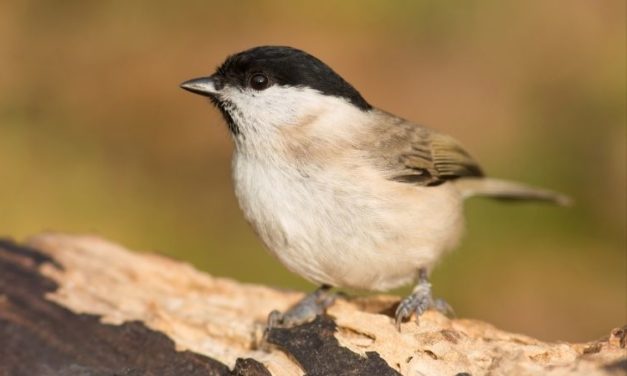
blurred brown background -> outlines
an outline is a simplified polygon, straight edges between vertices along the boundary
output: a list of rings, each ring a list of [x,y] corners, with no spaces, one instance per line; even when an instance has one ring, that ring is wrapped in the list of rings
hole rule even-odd
[[[577,206],[567,209],[535,204],[506,204],[477,199],[467,203],[468,233],[461,248],[444,260],[433,276],[436,293],[449,301],[461,317],[480,318],[507,329],[547,339],[580,340],[597,338],[627,320],[626,241],[625,0],[519,1],[346,1],[342,2],[242,1],[4,1],[0,2],[0,233],[20,239],[43,230],[97,233],[136,249],[159,251],[186,260],[211,273],[250,282],[307,290],[314,287],[288,272],[264,250],[242,218],[232,192],[229,169],[231,142],[217,111],[204,101],[177,88],[183,80],[210,73],[229,54],[259,44],[284,44],[302,48],[321,58],[357,87],[374,105],[453,135],[464,143],[490,174],[560,190],[575,197]]]

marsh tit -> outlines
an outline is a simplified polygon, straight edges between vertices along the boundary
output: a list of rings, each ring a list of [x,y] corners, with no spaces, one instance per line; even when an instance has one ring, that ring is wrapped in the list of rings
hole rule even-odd
[[[357,90],[319,59],[303,51],[291,47],[261,46],[229,56],[213,75],[189,80],[180,85],[183,89],[209,98],[223,115],[235,144],[232,166],[235,193],[245,217],[270,252],[290,270],[321,287],[284,314],[273,312],[269,325],[294,325],[308,320],[331,304],[330,287],[385,291],[417,281],[416,286],[411,294],[400,302],[395,315],[396,326],[414,313],[418,316],[428,308],[448,309],[443,301],[432,298],[428,275],[437,260],[457,245],[463,231],[463,200],[474,195],[519,200],[536,200],[567,204],[568,198],[557,193],[520,184],[486,177],[479,165],[454,138],[373,107]]]

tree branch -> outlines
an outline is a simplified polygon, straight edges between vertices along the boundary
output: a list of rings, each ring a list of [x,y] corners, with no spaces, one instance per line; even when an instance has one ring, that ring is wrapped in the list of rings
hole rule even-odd
[[[267,314],[274,309],[284,310],[303,295],[206,275],[185,263],[154,254],[134,252],[96,237],[46,234],[31,238],[25,246],[6,241],[0,242],[0,375],[303,375],[552,375],[601,375],[624,374],[627,367],[625,348],[626,328],[614,329],[607,338],[585,344],[545,343],[526,336],[501,331],[484,322],[461,319],[449,319],[435,312],[427,312],[417,325],[413,322],[403,324],[401,332],[396,331],[391,315],[398,298],[382,296],[338,301],[325,316],[318,317],[314,322],[290,329],[273,329],[264,348],[259,345]]]

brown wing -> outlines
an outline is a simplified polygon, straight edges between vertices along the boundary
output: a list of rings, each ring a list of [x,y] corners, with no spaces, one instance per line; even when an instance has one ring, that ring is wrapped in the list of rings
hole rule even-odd
[[[465,177],[481,177],[483,173],[477,162],[451,137],[437,133],[427,128],[396,118],[388,117],[375,127],[379,138],[368,147],[369,154],[388,179],[409,183],[428,186],[439,185],[445,181]]]

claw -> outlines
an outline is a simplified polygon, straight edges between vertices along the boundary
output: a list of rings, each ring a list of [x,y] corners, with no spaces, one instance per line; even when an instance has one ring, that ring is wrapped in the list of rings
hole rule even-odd
[[[454,317],[455,313],[453,309],[449,303],[447,303],[444,299],[438,298],[433,301],[433,303],[432,308],[433,308],[448,317]]]
[[[272,311],[268,317],[267,327],[265,333],[276,327],[288,328],[303,324],[314,320],[317,315],[325,314],[327,308],[335,302],[336,295],[330,292],[331,287],[324,285],[312,293],[309,294],[302,299],[283,313],[276,310]]]
[[[418,282],[412,293],[401,301],[395,312],[395,327],[400,331],[401,323],[410,317],[414,312],[416,315],[416,321],[419,325],[419,318],[427,309],[435,309],[446,315],[453,314],[453,310],[451,306],[442,299],[433,299],[431,289],[431,285],[428,279],[426,269],[420,269],[418,275]]]

